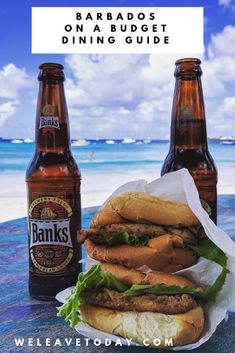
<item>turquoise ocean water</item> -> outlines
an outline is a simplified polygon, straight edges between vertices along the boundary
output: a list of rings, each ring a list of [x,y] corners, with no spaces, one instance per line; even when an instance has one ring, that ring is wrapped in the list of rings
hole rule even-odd
[[[149,172],[153,173],[159,171],[169,148],[169,143],[164,141],[152,142],[148,144],[137,144],[139,143],[126,144],[116,143],[110,146],[104,142],[93,142],[85,146],[72,146],[73,153],[83,173],[123,173],[136,172],[141,170],[146,173]],[[5,174],[16,173],[24,173],[31,158],[34,152],[34,143],[24,143],[16,144],[9,142],[0,142],[0,177]],[[230,172],[235,169],[235,145],[223,145],[217,141],[209,143],[209,148],[218,168],[219,172]]]
[[[81,191],[82,201],[82,207],[87,207],[101,204],[113,193],[115,189],[127,182],[135,180],[144,179],[150,182],[156,179],[160,176],[160,172],[163,161],[168,151],[169,143],[165,141],[159,141],[146,144],[142,143],[124,144],[120,142],[113,144],[107,144],[103,141],[92,141],[89,145],[83,146],[72,146],[73,155],[79,164],[82,175]],[[34,152],[34,143],[20,143],[15,144],[8,141],[0,141],[0,222],[10,219],[26,216],[27,212],[25,172],[31,158]],[[209,143],[209,149],[216,163],[218,170],[219,180],[217,189],[219,194],[235,194],[235,145],[222,145],[217,140]]]

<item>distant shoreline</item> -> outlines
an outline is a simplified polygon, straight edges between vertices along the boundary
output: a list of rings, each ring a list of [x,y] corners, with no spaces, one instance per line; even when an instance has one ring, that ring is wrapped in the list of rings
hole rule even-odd
[[[168,139],[161,139],[139,138],[119,138],[115,139],[109,138],[100,138],[102,139],[97,138],[91,139],[93,138],[86,138],[76,139],[74,138],[69,141],[72,143],[81,142],[81,146],[83,141],[85,144],[86,142],[91,143],[105,143],[109,144],[109,142],[129,144],[134,143],[138,143],[142,142],[147,144],[150,143],[155,143],[170,142],[170,140]],[[0,137],[0,143],[2,142],[17,143],[34,143],[34,139],[30,138],[4,138]],[[222,137],[208,137],[208,141],[211,142],[219,143],[225,141],[231,141],[235,143],[235,137],[226,137],[220,136]],[[128,140],[132,140],[133,141],[128,141]],[[127,140],[126,142],[124,141]]]
[[[100,138],[102,139],[94,138],[95,139],[90,138],[86,138],[76,139],[74,138],[70,140],[71,142],[72,143],[78,141],[86,141],[91,143],[95,143],[99,142],[100,143],[104,143],[108,141],[113,141],[117,143],[121,143],[126,138],[120,138],[116,139],[110,138]],[[31,141],[24,141],[28,139],[27,138],[3,138],[0,137],[0,143],[3,142],[8,142],[12,143],[15,139],[15,141],[19,141],[19,143],[34,143],[34,139],[29,138],[31,139],[28,140],[33,140]],[[149,143],[164,142],[169,142],[169,139],[156,139],[138,138],[130,138],[134,140],[134,142],[143,142],[149,140]]]

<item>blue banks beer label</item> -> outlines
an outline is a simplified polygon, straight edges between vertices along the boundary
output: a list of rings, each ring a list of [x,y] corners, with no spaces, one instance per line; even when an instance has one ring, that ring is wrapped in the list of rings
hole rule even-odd
[[[53,128],[60,129],[59,118],[60,117],[45,116],[41,116],[40,118],[39,129],[46,128],[44,127],[49,127]]]
[[[53,128],[60,129],[59,118],[60,117],[56,116],[56,107],[50,104],[47,104],[43,106],[40,118],[39,129],[51,127],[49,128]]]

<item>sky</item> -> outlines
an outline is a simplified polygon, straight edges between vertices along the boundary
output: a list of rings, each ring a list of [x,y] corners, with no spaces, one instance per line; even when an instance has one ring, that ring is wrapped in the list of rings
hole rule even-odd
[[[43,62],[58,62],[64,64],[66,79],[65,87],[70,120],[71,138],[123,138],[127,137],[160,139],[169,137],[171,113],[174,85],[174,62],[181,56],[177,55],[98,55],[53,55],[31,54],[31,6],[193,6],[204,6],[204,54],[200,56],[203,70],[202,82],[205,102],[208,136],[235,136],[235,0],[192,0],[186,1],[180,0],[118,1],[102,0],[98,1],[52,0],[0,0],[0,41],[1,45],[0,64],[0,136],[6,138],[19,138],[34,137],[35,116],[38,87],[37,77],[39,64]]]

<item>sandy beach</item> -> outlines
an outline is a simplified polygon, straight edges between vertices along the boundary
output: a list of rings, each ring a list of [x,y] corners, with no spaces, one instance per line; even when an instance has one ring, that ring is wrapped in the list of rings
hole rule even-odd
[[[89,207],[102,204],[115,189],[126,182],[134,180],[143,179],[147,180],[149,182],[160,176],[160,168],[155,173],[151,173],[138,170],[131,172],[127,174],[123,173],[108,173],[110,174],[102,173],[83,174],[81,193],[82,197],[82,207]],[[0,222],[4,222],[13,219],[27,216],[27,210],[26,187],[23,173],[15,173],[9,174],[5,173],[0,176],[0,196],[1,194],[0,203]],[[235,194],[235,185],[234,180],[229,173],[223,170],[219,172],[218,194]],[[234,176],[235,172],[235,169],[230,171]]]

